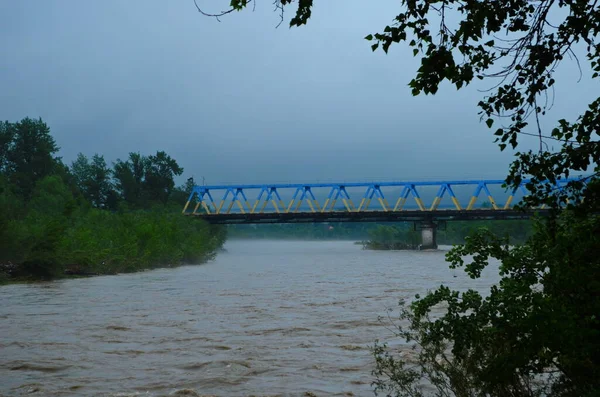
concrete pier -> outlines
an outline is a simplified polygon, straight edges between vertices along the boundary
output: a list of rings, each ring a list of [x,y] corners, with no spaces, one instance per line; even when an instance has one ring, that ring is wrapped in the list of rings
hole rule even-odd
[[[437,225],[432,222],[425,221],[421,222],[420,226],[422,238],[422,242],[421,249],[438,249],[437,240]]]

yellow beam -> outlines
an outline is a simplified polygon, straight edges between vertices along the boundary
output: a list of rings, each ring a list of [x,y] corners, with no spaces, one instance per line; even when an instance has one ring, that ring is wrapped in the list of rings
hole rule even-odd
[[[325,201],[325,202],[322,208],[321,212],[325,212],[327,210],[330,200],[328,197]]]
[[[395,206],[393,210],[394,211],[402,210],[403,207],[407,199],[403,197],[399,197],[397,201]]]
[[[383,199],[382,198],[378,198],[378,200],[384,211],[385,212],[389,211],[388,210],[388,209]]]
[[[315,199],[313,199],[313,202],[315,207],[317,211],[321,211],[321,208],[319,202]]]
[[[364,204],[366,200],[365,198],[362,198],[358,208],[358,212],[360,212],[361,211]]]
[[[190,203],[190,201],[188,200],[185,205],[182,211],[182,212],[184,215]]]
[[[434,199],[432,204],[430,208],[430,211],[432,211],[436,210],[441,200],[441,197],[437,196]]]
[[[351,212],[354,211],[355,211],[355,207],[352,200],[350,199],[343,199],[347,201],[348,205],[350,208]],[[346,202],[343,203],[346,204]]]
[[[349,200],[348,200],[344,198],[343,197],[342,201],[344,205],[348,212],[352,212],[352,210],[353,210],[351,206],[350,207],[351,201],[349,204]]]
[[[335,205],[337,201],[337,199],[333,199],[330,205],[330,206],[329,210],[332,211],[335,209]]]
[[[425,211],[426,210],[424,205],[421,199],[422,198],[415,197],[415,200],[421,211]]]
[[[383,198],[383,201],[387,209],[386,211],[390,209],[391,209],[391,207],[387,199],[385,198]]]
[[[498,207],[495,201],[491,195],[489,196],[488,197],[488,198],[494,209],[498,209]]]
[[[194,215],[197,211],[200,205],[200,202],[198,202],[195,207],[193,211],[193,213]]]
[[[242,214],[245,214],[245,210],[243,204],[242,206],[242,202],[238,199],[237,201],[236,199],[236,202]]]
[[[457,209],[457,210],[461,210],[462,209],[460,204],[456,197],[453,197],[451,198],[454,204]]]
[[[477,197],[476,196],[472,196],[466,209],[469,210],[471,210],[473,207],[477,199]]]
[[[286,210],[286,213],[289,213],[295,201],[296,200],[292,199],[289,204]]]
[[[503,208],[505,209],[509,209],[510,207],[511,202],[512,204],[513,197],[514,196],[510,195],[507,200]]]
[[[276,212],[279,213],[280,213],[279,206],[278,208],[277,201],[274,199],[272,199],[272,203],[274,207]]]

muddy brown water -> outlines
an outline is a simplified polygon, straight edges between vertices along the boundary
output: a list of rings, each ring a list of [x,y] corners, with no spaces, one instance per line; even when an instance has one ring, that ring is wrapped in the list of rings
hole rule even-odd
[[[444,260],[445,251],[417,252],[365,251],[351,242],[230,241],[214,261],[203,265],[157,270],[133,274],[0,287],[0,396],[166,396],[170,395],[267,396],[339,395],[372,396],[373,359],[368,347],[377,339],[398,343],[378,317],[388,315],[388,309],[396,309],[399,298],[408,298],[443,284],[459,289],[472,288],[485,290],[496,280],[492,271],[479,280],[471,280],[460,271],[449,270]]]

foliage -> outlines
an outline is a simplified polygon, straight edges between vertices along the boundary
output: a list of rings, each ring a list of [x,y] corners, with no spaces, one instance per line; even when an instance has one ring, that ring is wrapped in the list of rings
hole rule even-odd
[[[14,187],[15,191],[26,199],[30,197],[33,189],[37,181],[57,171],[59,159],[54,156],[58,149],[48,127],[41,119],[37,120],[26,118],[17,123],[0,122],[0,171]]]
[[[401,319],[408,323],[399,327],[398,335],[415,344],[418,353],[414,364],[394,358],[384,345],[377,344],[375,350],[377,365],[376,390],[399,396],[421,396],[419,384],[422,375],[437,388],[437,395],[539,396],[543,395],[596,396],[600,386],[600,333],[598,289],[600,274],[600,258],[588,248],[600,244],[600,223],[595,215],[584,221],[566,213],[553,223],[554,232],[549,234],[547,225],[539,223],[537,233],[523,246],[509,246],[507,241],[487,231],[467,238],[465,245],[457,247],[447,255],[452,268],[463,267],[470,277],[478,278],[491,259],[499,260],[501,280],[485,297],[473,289],[460,293],[443,286],[403,308]],[[433,320],[430,315],[441,306],[447,308],[444,314]],[[464,261],[464,256],[473,256],[470,264]]]
[[[117,189],[125,203],[132,207],[142,207],[147,208],[153,203],[159,202],[164,205],[168,202],[169,198],[175,187],[174,177],[182,174],[183,170],[176,161],[163,151],[158,151],[156,155],[144,156],[137,153],[130,153],[128,161],[117,160],[114,167],[114,173]]]
[[[96,154],[90,159],[80,153],[70,169],[54,156],[57,148],[47,126],[40,120],[25,119],[18,123],[0,122],[0,281],[11,279],[50,279],[70,274],[101,274],[133,271],[161,266],[202,263],[212,257],[225,241],[225,228],[211,226],[204,222],[181,216],[181,200],[187,199],[186,187],[175,188],[174,177],[184,172],[173,158],[160,151],[154,156],[131,154],[129,161],[115,164],[114,169],[110,169],[101,155]],[[113,174],[122,178],[113,180]]]
[[[600,394],[599,314],[600,276],[598,271],[600,188],[600,98],[594,99],[575,121],[562,120],[549,132],[543,133],[540,120],[551,105],[556,69],[566,56],[588,61],[592,79],[598,78],[600,71],[600,4],[596,1],[560,0],[516,1],[403,0],[401,13],[380,33],[366,35],[374,51],[381,47],[386,53],[393,43],[405,42],[422,61],[410,85],[413,95],[436,93],[445,80],[460,89],[478,79],[497,83],[479,103],[480,113],[488,128],[501,121],[494,133],[501,150],[518,147],[519,135],[533,135],[539,137],[539,150],[518,152],[507,177],[507,185],[515,189],[527,177],[533,180],[527,187],[532,193],[524,199],[522,206],[549,205],[553,217],[539,223],[531,238],[521,246],[513,246],[485,230],[469,238],[463,247],[457,247],[447,255],[452,267],[463,266],[471,277],[477,278],[491,257],[499,260],[502,279],[485,297],[472,290],[462,293],[443,286],[412,303],[402,316],[409,324],[400,329],[400,336],[417,342],[418,359],[416,367],[380,345],[376,346],[377,371],[376,389],[397,396],[423,396],[419,381],[423,376],[436,387],[435,395],[589,396]],[[292,26],[308,22],[312,1],[300,2]],[[557,189],[556,181],[576,173],[587,173],[586,177]],[[430,318],[434,308],[441,305],[445,314],[438,318]],[[232,9],[241,9],[250,2],[231,0]],[[548,149],[547,140],[558,142],[561,147],[556,151]],[[288,1],[277,1],[280,6],[289,5]],[[473,257],[468,264],[465,257]]]
[[[112,174],[112,170],[109,169],[103,156],[96,154],[92,157],[91,161],[83,154],[79,153],[76,160],[72,163],[71,168],[75,183],[85,199],[89,201],[95,208],[115,209],[117,199],[111,179]]]
[[[373,229],[369,230],[369,240],[363,243],[364,248],[369,249],[386,250],[415,249],[419,246],[421,239],[420,233],[416,232],[410,224],[397,227],[386,225],[380,225]]]

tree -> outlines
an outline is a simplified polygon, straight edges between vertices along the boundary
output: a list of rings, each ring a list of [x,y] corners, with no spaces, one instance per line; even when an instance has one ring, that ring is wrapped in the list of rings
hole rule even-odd
[[[12,127],[12,123],[0,121],[0,173],[6,173],[8,170],[8,154],[10,150],[13,139],[14,133],[14,128]]]
[[[130,153],[128,161],[117,160],[114,166],[114,174],[117,188],[123,200],[132,206],[142,208],[157,202],[166,204],[175,186],[174,177],[182,174],[183,170],[176,161],[163,151],[157,151],[156,155],[147,156],[143,156],[138,153]]]
[[[59,159],[53,156],[59,149],[50,133],[49,127],[40,119],[36,120],[25,118],[19,122],[13,123],[4,122],[0,128],[0,169],[8,178],[11,184],[15,186],[19,194],[26,200],[30,197],[37,181],[57,171]]]
[[[403,308],[398,335],[414,343],[417,350],[416,366],[396,355],[383,345],[376,345],[376,390],[396,396],[422,396],[419,382],[425,377],[436,389],[436,395],[589,396],[600,394],[600,260],[597,255],[600,250],[600,180],[600,97],[592,101],[576,120],[560,120],[551,131],[543,131],[540,120],[551,105],[556,67],[567,57],[588,61],[594,80],[600,74],[600,3],[595,0],[516,0],[512,1],[402,0],[403,11],[380,33],[366,35],[374,51],[381,48],[387,53],[393,44],[405,41],[422,63],[409,85],[413,95],[435,94],[445,80],[460,89],[477,79],[496,83],[479,102],[480,114],[489,129],[500,121],[494,132],[501,151],[509,146],[517,150],[520,135],[533,135],[539,138],[539,150],[518,152],[507,176],[507,187],[516,189],[527,176],[533,180],[526,186],[532,193],[523,200],[522,206],[548,205],[552,210],[552,218],[538,222],[534,236],[521,246],[510,246],[506,240],[484,231],[467,239],[466,244],[451,251],[447,257],[453,268],[463,266],[471,278],[478,278],[491,259],[499,259],[502,279],[485,297],[473,290],[459,292],[443,286]],[[299,0],[290,26],[304,25],[311,16],[312,0]],[[247,7],[251,0],[232,0],[230,10],[213,15],[198,7],[203,14],[218,17]],[[582,178],[562,186],[555,183],[575,173],[584,173]],[[443,315],[434,318],[431,310],[441,304],[446,307]],[[559,142],[560,149],[552,152],[545,143],[549,140]],[[279,0],[275,2],[281,12],[292,0]],[[464,259],[468,256],[474,256],[470,264]]]
[[[128,161],[117,160],[114,166],[113,174],[116,182],[116,186],[122,200],[135,207],[140,207],[145,201],[143,186],[143,182],[148,163],[147,158],[137,153],[130,153]]]
[[[79,153],[76,160],[72,163],[71,170],[77,186],[85,198],[96,208],[110,208],[114,204],[110,202],[113,197],[113,188],[111,180],[112,171],[108,168],[103,156],[96,154],[92,157],[91,161],[84,155]]]
[[[166,204],[175,186],[174,177],[182,174],[183,170],[176,161],[163,151],[157,151],[156,155],[152,155],[148,157],[148,165],[145,176],[145,184],[151,200],[160,202]]]

